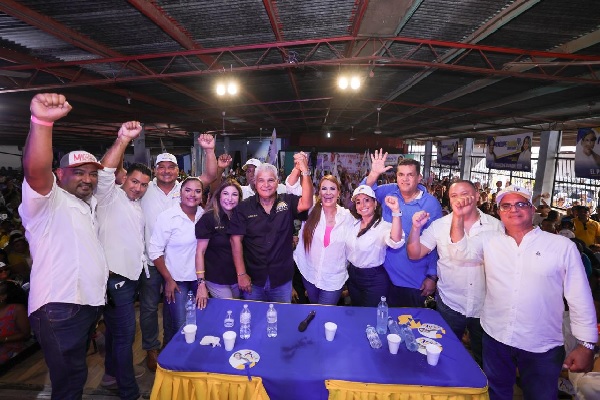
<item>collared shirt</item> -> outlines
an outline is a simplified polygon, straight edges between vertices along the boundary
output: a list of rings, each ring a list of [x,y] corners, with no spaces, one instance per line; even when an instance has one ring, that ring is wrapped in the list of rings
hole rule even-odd
[[[121,187],[116,185],[114,172],[117,168],[106,168],[98,171],[98,184],[96,195],[98,203],[97,214],[99,229],[99,238],[105,252],[105,257],[111,272],[116,273],[131,280],[138,281],[145,262],[144,217],[139,201],[131,201]]]
[[[229,235],[227,233],[227,229],[229,225],[229,218],[225,212],[220,212],[219,221],[217,225],[213,211],[210,210],[203,214],[196,224],[195,229],[196,238],[209,240],[204,256],[205,273],[204,277],[207,281],[222,285],[230,285],[237,284],[237,277]]]
[[[294,230],[293,219],[305,220],[307,212],[298,213],[297,209],[300,196],[288,194],[279,194],[276,198],[270,212],[266,213],[257,196],[253,196],[243,201],[234,209],[228,230],[229,235],[243,235],[243,246],[244,258],[248,274],[251,276],[253,284],[264,286],[268,277],[272,288],[278,287],[290,281],[294,273],[294,268],[292,255],[293,249],[293,234]]]
[[[158,185],[155,177],[149,184],[146,192],[142,199],[140,200],[145,219],[145,241],[148,255],[148,247],[158,215],[166,210],[171,208],[176,205],[180,204],[180,197],[181,183],[177,181],[172,189],[166,195]],[[148,256],[147,259],[149,265],[153,265],[152,258]]]
[[[476,262],[484,261],[486,281],[486,294],[480,323],[488,334],[501,343],[535,353],[541,353],[563,344],[562,320],[564,307],[563,295],[570,308],[572,333],[580,340],[596,343],[598,339],[596,314],[588,282],[580,255],[574,243],[564,237],[535,228],[523,237],[520,245],[511,237],[502,232],[492,231],[483,232],[449,245],[450,252],[453,258]]]
[[[285,185],[280,183],[277,187],[277,194],[293,194],[298,196],[302,196],[302,189],[300,179],[293,185],[288,183],[288,178],[286,178]],[[243,200],[255,195],[256,193],[252,189],[250,185],[241,186],[242,190]]]
[[[33,190],[25,179],[22,186],[22,200],[19,211],[29,244],[33,262],[30,281],[31,285],[28,307],[29,315],[49,302],[58,302],[85,305],[100,306],[105,304],[106,283],[108,276],[108,269],[103,250],[98,239],[97,225],[95,213],[96,199],[92,197],[89,204],[59,187],[55,177],[52,189],[47,195],[41,195]]]
[[[480,318],[485,296],[485,275],[481,262],[474,263],[467,268],[464,267],[464,262],[453,259],[450,255],[449,249],[450,241],[450,231],[452,219],[452,213],[435,221],[426,229],[422,233],[420,239],[421,244],[431,250],[436,248],[438,252],[437,273],[439,280],[437,284],[438,291],[442,301],[452,309],[467,317]],[[478,210],[480,220],[473,223],[469,232],[464,234],[470,237],[489,230],[504,232],[503,224],[497,219]]]
[[[381,266],[384,262],[388,248],[397,249],[403,247],[405,240],[405,235],[402,231],[402,239],[398,242],[394,242],[390,236],[392,224],[383,220],[371,228],[361,236],[357,237],[360,230],[361,223],[360,219],[355,219],[351,227],[347,230],[345,239],[347,248],[347,257],[349,262],[357,268],[371,268]]]
[[[575,237],[585,242],[586,245],[589,246],[596,243],[596,237],[600,236],[600,223],[590,219],[587,221],[584,229],[584,224],[577,218],[573,218]]]
[[[174,281],[195,281],[197,278],[195,271],[195,256],[197,244],[195,236],[195,225],[204,212],[202,207],[198,207],[194,221],[191,221],[183,211],[180,205],[177,205],[163,212],[158,216],[152,236],[148,245],[148,253],[152,260],[155,260],[161,256],[164,256],[165,264]]]
[[[407,255],[406,246],[396,249],[388,248],[384,262],[384,266],[392,282],[395,286],[419,289],[428,274],[435,275],[437,271],[437,261],[438,257],[436,249],[420,260],[410,260]],[[442,217],[441,205],[435,197],[427,193],[426,188],[419,184],[418,189],[423,193],[406,204],[397,185],[393,184],[378,185],[371,186],[375,192],[377,200],[382,204],[383,219],[388,222],[392,222],[391,210],[384,202],[386,196],[391,195],[398,198],[402,215],[402,226],[406,237],[411,231],[413,214],[422,210],[430,214],[429,222],[424,226],[424,230],[434,221]],[[366,178],[360,183],[365,184]]]
[[[352,225],[354,218],[346,208],[336,205],[335,224],[330,234],[330,244],[324,248],[324,241],[326,225],[325,212],[321,210],[319,221],[315,228],[310,249],[308,254],[304,247],[303,234],[305,226],[304,222],[298,235],[299,240],[293,255],[294,260],[304,278],[321,290],[334,291],[342,288],[348,277],[345,244],[345,233]]]

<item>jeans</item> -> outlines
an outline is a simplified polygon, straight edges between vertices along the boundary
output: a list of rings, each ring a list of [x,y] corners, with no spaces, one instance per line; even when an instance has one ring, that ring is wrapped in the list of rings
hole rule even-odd
[[[358,268],[351,264],[348,267],[349,278],[347,282],[348,289],[351,300],[353,306],[372,307],[377,307],[380,301],[382,296],[387,296],[389,287],[391,283],[388,275],[383,266],[368,268]]]
[[[105,338],[106,353],[105,358],[105,373],[116,378],[119,396],[122,400],[135,399],[139,398],[139,389],[135,377],[133,365],[133,352],[132,347],[134,342],[136,329],[136,320],[134,302],[138,282],[126,278],[120,275],[112,274],[108,277],[107,288],[109,303],[104,309],[104,319],[106,327]]]
[[[267,278],[264,288],[253,284],[251,293],[246,292],[242,292],[243,299],[248,300],[262,301],[269,302],[290,303],[292,295],[292,280],[282,285],[275,288],[271,288],[269,278]]]
[[[240,292],[238,284],[229,285],[217,284],[212,282],[206,281],[206,286],[210,294],[213,298],[217,298],[240,299]]]
[[[171,323],[169,326],[165,326],[165,345],[170,342],[174,335],[181,331],[186,321],[186,315],[185,304],[187,300],[187,295],[189,291],[192,291],[195,297],[196,295],[198,284],[196,280],[192,281],[177,281],[176,283],[180,291],[175,290],[174,295],[175,300],[168,305],[165,298],[164,309],[168,308],[171,318]]]
[[[52,399],[81,399],[88,372],[86,361],[87,351],[98,320],[102,312],[103,307],[65,303],[48,303],[32,313],[29,318],[33,332],[43,351],[48,368],[52,385]]]
[[[448,324],[460,342],[466,328],[468,328],[470,337],[471,348],[475,361],[481,366],[483,366],[482,355],[482,344],[483,330],[480,324],[480,319],[478,318],[467,317],[459,312],[454,310],[446,305],[438,294],[436,297],[437,310]]]
[[[408,287],[402,287],[390,284],[388,295],[388,305],[391,307],[402,307],[419,308],[423,308],[426,297],[421,295],[421,289],[417,289]]]
[[[551,399],[558,399],[558,387],[557,383],[565,356],[564,346],[558,346],[543,353],[533,353],[510,346],[497,341],[484,332],[483,337],[483,370],[488,379],[490,400],[512,400],[517,367],[519,371],[524,400]]]
[[[310,303],[315,304],[333,305],[337,305],[340,298],[342,292],[342,288],[333,291],[323,290],[318,288],[313,284],[303,278],[302,278],[305,289],[307,292]]]
[[[140,290],[139,296],[140,306],[140,328],[142,335],[142,349],[146,351],[156,349],[160,349],[161,344],[158,338],[159,331],[158,324],[158,305],[160,301],[161,293],[161,288],[164,282],[163,278],[154,265],[148,265],[150,278],[146,277],[145,271],[142,272],[138,281]],[[164,331],[170,324],[170,315],[167,307],[163,307],[163,325]],[[166,342],[163,336],[163,341]]]

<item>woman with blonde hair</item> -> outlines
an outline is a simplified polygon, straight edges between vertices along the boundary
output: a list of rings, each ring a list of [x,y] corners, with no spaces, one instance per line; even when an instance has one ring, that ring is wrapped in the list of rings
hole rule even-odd
[[[303,281],[310,302],[316,304],[336,305],[341,295],[342,289],[348,277],[346,265],[346,258],[344,233],[350,226],[353,220],[349,211],[338,204],[341,193],[341,184],[333,175],[326,175],[319,181],[315,205],[310,212],[307,221],[303,223],[299,235],[299,242],[294,252],[294,259],[302,276]]]

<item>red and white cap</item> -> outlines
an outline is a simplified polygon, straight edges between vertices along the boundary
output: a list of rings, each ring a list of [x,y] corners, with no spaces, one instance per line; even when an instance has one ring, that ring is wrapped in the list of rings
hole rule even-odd
[[[80,150],[72,151],[66,154],[61,158],[59,166],[61,168],[72,168],[80,166],[86,164],[93,164],[100,169],[104,168],[97,160],[95,156],[88,152]]]

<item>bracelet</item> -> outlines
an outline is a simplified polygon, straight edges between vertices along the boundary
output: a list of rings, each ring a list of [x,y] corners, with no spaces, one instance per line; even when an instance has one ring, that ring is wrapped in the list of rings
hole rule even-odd
[[[205,273],[205,270],[199,270],[195,272],[197,273],[195,274],[201,274]]]
[[[31,121],[36,124],[44,126],[51,127],[54,125],[54,122],[52,122],[41,120],[36,117],[32,115],[31,116]]]
[[[401,217],[402,215],[402,211],[398,211],[400,212],[392,212],[392,217]]]
[[[238,273],[237,276],[239,277],[245,275],[247,275],[247,273],[245,272],[241,273]]]

